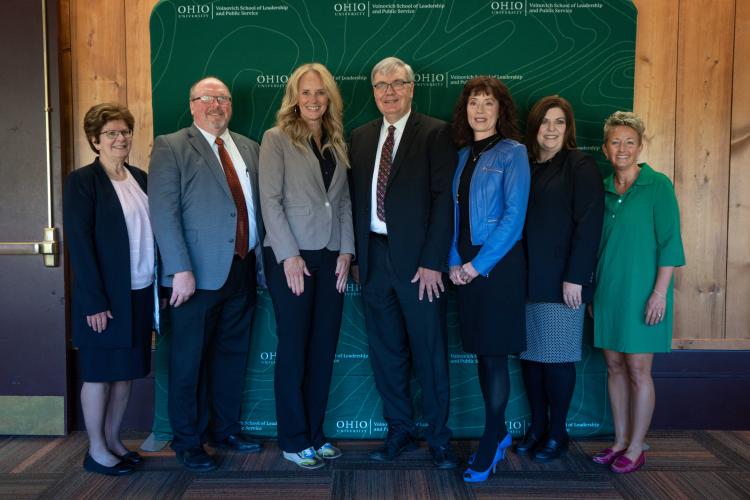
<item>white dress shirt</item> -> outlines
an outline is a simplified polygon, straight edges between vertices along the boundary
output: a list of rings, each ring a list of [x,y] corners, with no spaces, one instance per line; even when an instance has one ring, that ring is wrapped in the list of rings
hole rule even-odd
[[[370,230],[380,234],[387,235],[387,227],[386,223],[378,218],[377,211],[377,183],[379,172],[379,167],[383,145],[388,135],[388,129],[391,124],[395,127],[394,134],[394,145],[392,155],[392,166],[395,159],[404,128],[411,112],[411,110],[393,124],[389,123],[384,117],[381,129],[376,154],[371,189],[371,217]]]
[[[254,249],[258,243],[258,239],[254,206],[252,192],[252,188],[247,167],[237,147],[233,141],[228,129],[219,136],[224,142],[225,148],[229,154],[241,185],[247,208],[249,223],[249,250]],[[218,146],[215,142],[216,136],[195,125],[204,136],[211,146],[212,150],[221,164]]]

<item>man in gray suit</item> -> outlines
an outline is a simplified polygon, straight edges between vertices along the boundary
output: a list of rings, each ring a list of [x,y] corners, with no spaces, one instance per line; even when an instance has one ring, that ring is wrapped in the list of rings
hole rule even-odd
[[[261,445],[242,436],[239,422],[241,397],[248,352],[252,311],[256,301],[256,260],[254,250],[263,237],[258,197],[258,143],[226,129],[233,113],[229,88],[217,78],[206,77],[190,88],[190,109],[194,122],[192,126],[155,139],[149,170],[149,200],[151,220],[162,260],[161,285],[170,288],[170,314],[172,325],[168,402],[170,421],[174,435],[171,445],[180,463],[192,471],[206,471],[216,469],[215,461],[202,448],[207,438],[219,445],[246,452],[260,451]]]

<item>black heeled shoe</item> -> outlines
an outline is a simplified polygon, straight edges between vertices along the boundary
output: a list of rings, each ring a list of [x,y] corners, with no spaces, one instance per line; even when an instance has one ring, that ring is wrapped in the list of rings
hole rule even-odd
[[[534,453],[534,461],[543,463],[552,461],[558,458],[567,451],[569,440],[566,436],[564,440],[560,441],[550,438]]]
[[[527,456],[532,455],[539,444],[540,444],[541,438],[536,436],[530,429],[526,434],[521,442],[516,445],[515,449],[515,453],[520,456]]]
[[[112,476],[122,476],[130,474],[134,472],[134,468],[131,464],[121,461],[112,466],[105,466],[95,461],[88,452],[83,462],[84,469],[89,472]]]

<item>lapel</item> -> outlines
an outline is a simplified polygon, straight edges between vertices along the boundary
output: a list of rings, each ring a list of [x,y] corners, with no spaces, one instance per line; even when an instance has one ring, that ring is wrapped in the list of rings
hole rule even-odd
[[[230,199],[233,199],[226,178],[225,174],[219,160],[213,152],[212,147],[205,138],[199,129],[193,124],[188,130],[188,139],[193,148],[200,154],[209,167],[211,173]]]
[[[115,222],[127,231],[124,213],[119,199],[112,183],[104,169],[101,165],[98,156],[94,163],[93,169],[96,174],[98,182],[102,190],[102,202],[110,209],[117,219]]]
[[[126,163],[125,166],[144,192],[147,194],[147,182],[145,176],[142,176],[139,171],[134,168]]]
[[[386,187],[386,191],[388,190],[401,167],[408,152],[409,147],[412,145],[414,136],[416,135],[419,125],[419,115],[412,110],[404,128],[395,157],[393,161],[388,181]]]

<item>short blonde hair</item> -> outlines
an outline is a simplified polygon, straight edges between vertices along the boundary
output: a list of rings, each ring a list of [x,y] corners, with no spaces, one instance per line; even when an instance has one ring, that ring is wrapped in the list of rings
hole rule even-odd
[[[643,138],[645,131],[645,126],[641,117],[637,113],[626,111],[616,111],[606,119],[603,127],[604,135],[604,142],[607,142],[610,131],[617,126],[625,126],[631,128],[638,134],[639,144],[643,142]]]
[[[289,78],[286,87],[280,108],[277,114],[276,125],[289,136],[295,146],[304,149],[306,144],[312,138],[312,133],[299,112],[298,104],[299,100],[299,84],[302,77],[309,72],[313,72],[319,75],[321,79],[328,98],[328,105],[322,120],[322,126],[328,137],[328,143],[323,146],[323,151],[330,146],[335,152],[339,161],[348,166],[349,162],[346,143],[344,138],[343,115],[343,101],[333,75],[323,64],[312,62],[298,67]]]

